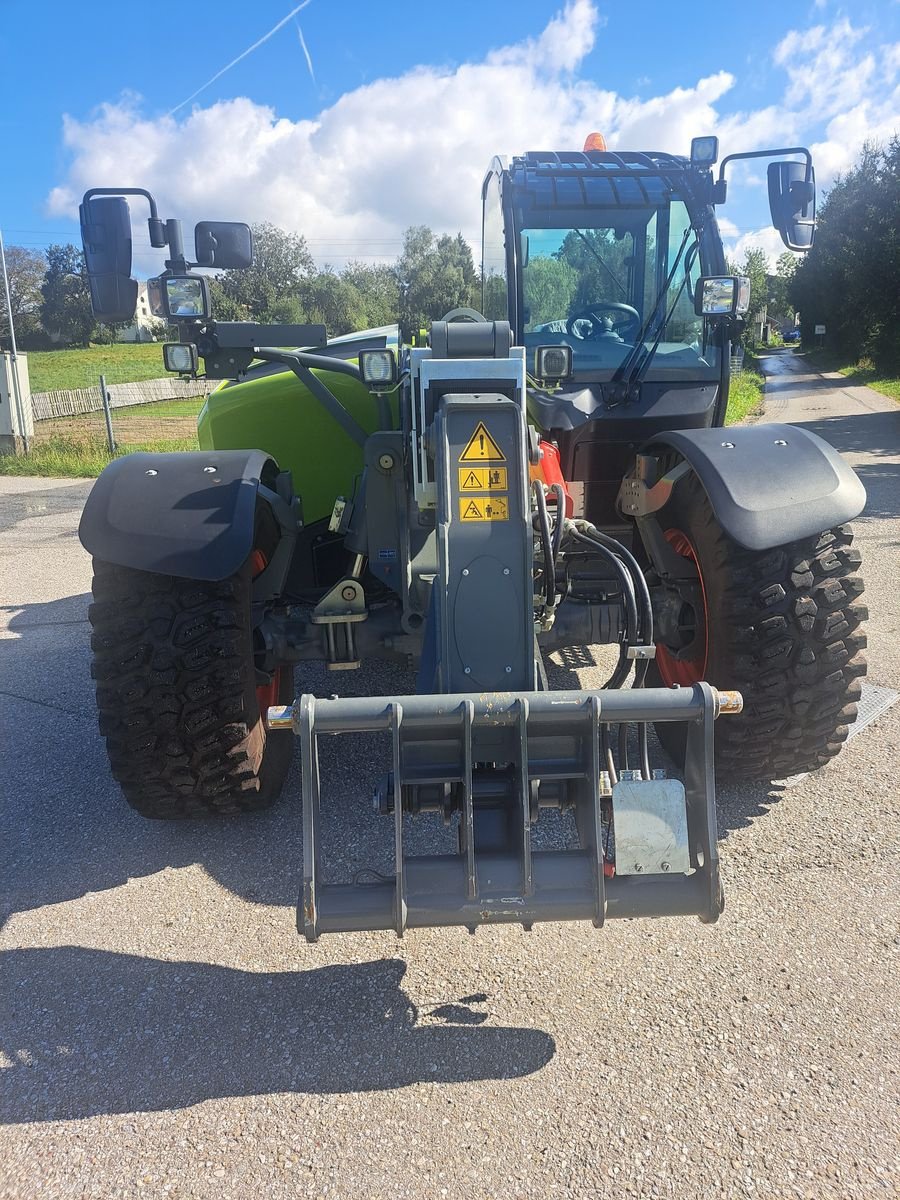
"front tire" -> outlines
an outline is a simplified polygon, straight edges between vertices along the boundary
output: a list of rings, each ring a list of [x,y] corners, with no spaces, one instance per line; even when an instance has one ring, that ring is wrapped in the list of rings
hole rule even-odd
[[[736,688],[744,697],[743,713],[717,722],[715,734],[717,773],[732,778],[782,778],[821,767],[838,753],[856,716],[866,664],[863,652],[867,638],[860,628],[868,613],[858,600],[863,591],[859,553],[852,548],[852,531],[847,524],[777,548],[758,552],[744,549],[728,537],[718,523],[703,487],[693,474],[680,483],[668,505],[659,514],[660,525],[670,544],[680,553],[695,560],[701,577],[704,613],[698,613],[693,659],[675,658],[671,649],[659,643],[650,681],[658,685],[687,684],[703,678],[718,688]],[[677,761],[684,759],[684,727],[662,722],[656,729],[661,742]]]
[[[266,703],[289,703],[293,698],[293,672],[289,666],[278,670],[270,687],[257,689],[250,612],[252,572],[249,561],[235,576],[220,582],[197,581],[139,571],[94,560],[93,602],[89,611],[99,720],[112,771],[130,805],[147,818],[165,819],[237,814],[267,808],[278,798],[290,764],[294,738],[288,734],[268,732],[262,710]]]

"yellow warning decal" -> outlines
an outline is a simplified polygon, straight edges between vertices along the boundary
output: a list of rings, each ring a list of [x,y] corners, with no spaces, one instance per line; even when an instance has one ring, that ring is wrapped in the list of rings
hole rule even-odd
[[[482,522],[509,521],[508,496],[501,496],[461,497],[459,499],[459,508],[460,520],[464,522]]]
[[[485,467],[481,468],[459,467],[459,491],[464,492],[508,491],[507,468],[503,467]]]
[[[480,421],[476,429],[459,458],[458,462],[472,462],[483,463],[493,461],[505,462],[506,458],[499,446],[488,431],[484,423]]]

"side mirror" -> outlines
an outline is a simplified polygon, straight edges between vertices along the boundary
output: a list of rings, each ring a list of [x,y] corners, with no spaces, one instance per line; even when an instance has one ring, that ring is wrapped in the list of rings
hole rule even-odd
[[[524,268],[529,265],[530,257],[530,239],[527,233],[522,232],[520,235],[521,251],[520,257],[521,259],[521,267]]]
[[[779,232],[784,243],[792,251],[807,251],[812,247],[815,233],[815,176],[813,167],[804,163],[779,161],[768,164],[768,186],[770,210],[773,225]]]
[[[195,226],[195,256],[198,265],[223,269],[246,269],[252,265],[253,257],[252,232],[247,224],[240,222],[220,222],[202,221]]]
[[[723,276],[719,277],[703,277],[697,281],[695,296],[695,313],[699,316],[710,317],[714,316],[727,317],[745,314],[749,310],[750,296],[750,278],[741,276]]]
[[[162,301],[165,314],[168,318],[176,320],[204,319],[210,315],[210,302],[207,280],[200,275],[163,275],[158,281],[162,286]]]
[[[92,311],[98,320],[108,323],[122,323],[133,319],[136,307],[138,284],[131,278],[132,246],[130,214],[127,202],[123,197],[93,197],[80,205],[80,223],[85,262],[90,287]]]

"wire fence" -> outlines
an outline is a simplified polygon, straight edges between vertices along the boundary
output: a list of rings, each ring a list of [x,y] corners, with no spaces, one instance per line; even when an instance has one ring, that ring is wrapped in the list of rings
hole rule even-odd
[[[35,445],[50,443],[105,447],[109,452],[141,448],[164,449],[187,449],[195,447],[197,416],[212,386],[206,381],[181,380],[175,377],[140,381],[112,382],[102,377],[93,386],[31,394]]]

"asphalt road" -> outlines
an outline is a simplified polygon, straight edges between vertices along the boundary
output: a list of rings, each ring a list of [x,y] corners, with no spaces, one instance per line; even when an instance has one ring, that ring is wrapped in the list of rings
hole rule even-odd
[[[296,938],[292,905],[301,865],[297,769],[278,808],[256,819],[222,824],[154,825],[128,811],[110,780],[93,710],[86,619],[91,568],[74,534],[88,482],[0,478],[0,720],[3,732],[2,895],[6,920],[0,938],[0,1197],[475,1197],[893,1197],[900,1192],[900,1056],[897,1033],[900,932],[900,703],[860,734],[828,769],[790,785],[721,787],[720,814],[727,911],[712,928],[683,920],[569,926],[421,932],[330,937],[311,947]],[[900,409],[874,393],[804,374],[803,361],[786,352],[768,361],[773,377],[766,419],[797,421],[819,431],[845,453],[869,489],[869,506],[857,525],[870,604],[870,682],[892,688],[900,677]],[[370,764],[363,743],[334,762],[332,847],[352,858],[367,831]],[[344,681],[349,689],[406,690],[400,674],[382,671]],[[333,680],[313,675],[304,686],[331,692]]]

